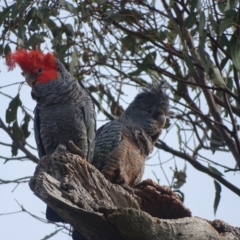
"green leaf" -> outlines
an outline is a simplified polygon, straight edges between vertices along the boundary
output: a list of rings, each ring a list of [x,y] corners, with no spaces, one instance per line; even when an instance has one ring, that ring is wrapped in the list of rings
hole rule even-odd
[[[219,32],[219,25],[216,20],[215,20],[211,14],[209,16],[209,21],[211,24],[212,29],[214,30],[217,35]]]
[[[59,29],[55,22],[56,21],[54,21],[51,19],[47,19],[45,22],[45,23],[48,27],[50,31],[51,31],[54,38],[58,36],[57,35],[59,34]]]
[[[197,9],[198,0],[191,0],[189,4],[190,6],[190,10],[192,13],[195,9],[196,8]]]
[[[79,9],[81,9],[82,19],[83,22],[87,22],[90,23],[91,19],[90,17],[91,15],[89,8],[90,7],[88,7],[86,2],[82,2],[80,3],[79,4]]]
[[[180,78],[184,78],[183,77],[182,69],[179,63],[179,61],[173,61],[171,64],[171,66],[175,73],[175,77],[176,76]]]
[[[78,12],[76,7],[72,4],[64,0],[59,0],[59,3],[63,6],[65,10],[69,12],[75,14],[73,15],[78,15]]]
[[[128,73],[130,76],[134,76],[138,75],[143,71],[149,72],[147,71],[149,71],[151,67],[155,66],[156,55],[156,51],[154,52],[152,52],[146,55],[141,64],[138,68],[138,69],[132,72]]]
[[[27,114],[25,114],[23,121],[24,122],[20,125],[22,126],[20,127],[22,132],[24,136],[24,140],[25,139],[29,137],[31,132],[29,131],[28,130],[30,119],[29,115]]]
[[[3,45],[4,44],[0,45],[0,55],[4,54],[3,53]]]
[[[208,163],[208,167],[210,171],[219,176],[224,176],[219,170],[214,167],[213,167],[209,164]]]
[[[34,33],[27,42],[27,45],[32,47],[34,48],[40,44],[40,43],[44,43],[45,41],[43,37],[44,36],[39,35],[41,34]]]
[[[231,19],[225,19],[220,23],[219,30],[219,35],[223,35],[221,34],[227,29],[237,24]]]
[[[11,153],[12,153],[12,157],[15,156],[19,155],[18,154],[18,149],[16,145],[12,144]]]
[[[232,42],[231,53],[232,60],[235,67],[239,70],[240,70],[240,56],[239,58],[240,54],[240,43],[239,39],[235,39],[237,40]]]
[[[213,153],[215,153],[216,150],[223,146],[223,142],[221,138],[222,137],[217,136],[214,132],[211,132],[210,139],[210,146]]]
[[[24,11],[25,13],[27,7],[29,7],[30,1],[21,0],[17,0],[19,1],[16,1],[16,3],[12,8],[11,18],[14,19],[18,16],[21,18],[24,14]]]
[[[33,19],[32,20],[29,25],[29,30],[34,31],[32,32],[40,30],[39,25],[39,20],[35,18]]]
[[[126,52],[129,50],[132,54],[135,53],[136,39],[134,35],[127,35],[127,36],[121,39],[121,42],[122,44],[121,48],[124,54]]]
[[[146,68],[153,67],[151,66],[155,65],[156,55],[156,51],[152,52],[146,55],[146,56],[143,60],[141,65]]]
[[[216,2],[219,4],[217,4],[219,9],[222,13],[224,13],[226,5],[226,4],[221,2],[221,1]]]
[[[222,70],[223,70],[226,65],[227,61],[228,63],[229,58],[228,57],[224,57],[226,58],[223,58],[220,64],[221,71]]]
[[[17,94],[17,96],[10,101],[12,102],[10,102],[8,107],[6,111],[6,122],[9,124],[17,119],[17,111],[18,107],[22,105],[22,103],[19,97],[19,94]]]
[[[181,94],[184,88],[184,85],[180,82],[178,82],[177,85],[177,89],[179,93],[179,94],[175,92],[174,93],[174,100],[177,101],[178,101],[182,98],[180,94],[179,96],[180,92]]]
[[[21,5],[20,0],[19,2],[15,2],[17,3],[12,6],[11,17],[12,19],[16,18],[16,16],[20,13],[20,9]]]
[[[56,53],[58,58],[63,62],[65,57],[69,57],[68,50],[71,46],[72,45],[70,41],[69,40],[67,44],[62,44],[62,42],[57,42],[55,46],[54,45]]]
[[[11,54],[11,49],[9,45],[10,44],[6,44],[4,48],[4,55],[7,56],[10,52]]]
[[[22,21],[20,24],[19,22],[18,33],[18,38],[20,39],[21,43],[18,42],[18,45],[24,47],[25,43],[24,40],[25,42],[26,36],[26,28],[24,24],[23,23]]]
[[[27,24],[34,18],[35,14],[35,13],[37,10],[35,7],[31,7],[31,8],[27,13],[25,17],[25,22],[23,23]]]
[[[221,185],[215,180],[214,179],[215,193],[214,205],[213,207],[214,211],[214,215],[215,215],[221,198]]]
[[[174,45],[174,43],[177,37],[177,32],[175,28],[176,28],[173,22],[174,21],[169,20],[168,23],[168,29],[170,29],[170,31],[165,31],[168,41],[167,43],[170,45]]]
[[[161,31],[157,32],[157,34],[158,40],[162,41],[166,40],[167,36],[166,31]]]
[[[193,37],[197,34],[198,30],[198,29],[197,25],[196,27],[192,28],[190,31],[191,36]]]
[[[144,51],[153,49],[155,47],[151,46],[143,46],[142,48]]]
[[[137,22],[143,18],[143,14],[141,12],[134,9],[125,9],[120,12],[124,20],[125,21],[130,23],[134,22],[139,23]]]
[[[236,21],[237,21],[238,16],[239,12],[237,8],[237,12],[235,9],[232,9],[227,11],[226,10],[225,15],[226,20],[227,18],[231,18]],[[236,24],[237,26],[237,23]]]
[[[11,12],[11,10],[14,6],[16,3],[12,4],[12,5],[5,8],[3,6],[0,16],[0,26],[3,22],[4,21],[5,21],[7,17],[8,17],[10,12]]]
[[[145,70],[144,69],[140,67],[138,69],[132,72],[128,73],[128,75],[132,76],[136,76],[140,75],[141,72]]]
[[[222,48],[223,48],[227,47],[227,51],[229,51],[230,53],[231,43],[226,36],[224,32],[220,37],[219,39],[219,43]]]
[[[11,126],[12,135],[14,140],[18,140],[22,141],[24,140],[24,136],[22,131],[17,122],[17,121],[16,119],[13,123],[12,128]]]
[[[232,77],[233,68],[233,64],[229,64],[228,67],[229,65],[227,73],[227,77]],[[238,94],[237,93],[237,95],[238,95]]]
[[[183,58],[184,56],[184,61],[187,66],[189,70],[189,74],[194,73],[195,70],[194,67],[193,63],[190,57],[186,54],[185,53],[184,51]]]
[[[205,24],[206,20],[204,11],[202,11],[200,15],[199,26],[199,32],[200,36],[202,36],[204,31]]]
[[[170,0],[169,3],[169,8],[173,8],[172,7],[175,2],[175,0]]]
[[[202,65],[204,68],[205,72],[208,72],[209,70],[209,68],[212,63],[208,53],[205,50],[206,36],[206,32],[204,32],[202,37],[200,37],[199,46],[198,50],[201,60]]]
[[[44,19],[43,15],[41,11],[36,11],[35,13],[35,17],[39,19],[41,21],[45,20]]]
[[[95,2],[99,5],[101,6],[102,5],[106,3],[108,1],[106,0],[94,0],[94,2]]]
[[[234,8],[235,6],[236,8],[236,5],[240,2],[237,0],[230,0],[226,1],[226,7],[224,8],[224,12],[228,11]]]
[[[62,27],[63,32],[65,32],[65,33],[68,37],[72,37],[74,34],[74,30],[72,25],[71,24],[67,24],[63,26]]]
[[[233,88],[233,78],[232,77],[228,77],[227,80],[227,84],[228,90],[229,88],[232,92]]]
[[[240,109],[240,104],[238,100],[236,98],[235,103],[237,108]],[[234,88],[234,94],[237,95],[239,94],[238,90],[236,89],[238,88]]]
[[[221,72],[220,72],[218,67],[214,65],[215,66],[211,66],[209,69],[209,76],[210,78],[216,86],[223,87],[227,86],[226,85],[226,84],[223,78],[222,77]]]
[[[108,19],[116,21],[119,23],[121,22],[125,22],[131,25],[134,23],[138,23],[143,17],[143,14],[140,12],[134,9],[122,9],[121,11],[117,12],[112,11],[110,10],[105,12],[105,15]]]
[[[150,4],[151,7],[155,7],[156,1],[157,0],[152,0],[152,2]]]
[[[188,28],[188,29],[192,28],[195,23],[196,23],[197,19],[196,17],[197,13],[195,11],[194,13],[190,13],[192,14],[190,15],[186,18],[184,22],[184,26]]]
[[[101,64],[105,64],[107,59],[106,60],[106,56],[105,56],[100,53],[95,52],[97,53],[94,54],[95,61]]]

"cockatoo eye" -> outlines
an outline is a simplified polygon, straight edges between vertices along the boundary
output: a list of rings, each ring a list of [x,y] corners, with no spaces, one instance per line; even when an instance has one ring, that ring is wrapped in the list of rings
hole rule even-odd
[[[34,68],[32,71],[32,73],[38,75],[38,76],[41,75],[43,71],[42,68]]]

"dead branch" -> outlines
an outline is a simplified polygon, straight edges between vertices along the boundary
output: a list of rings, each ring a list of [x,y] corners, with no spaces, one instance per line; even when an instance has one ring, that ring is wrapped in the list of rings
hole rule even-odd
[[[65,220],[69,223],[87,239],[148,239],[177,239],[180,235],[182,239],[207,239],[223,239],[239,239],[239,232],[234,228],[229,232],[229,228],[225,231],[218,231],[217,227],[212,226],[210,222],[196,217],[191,217],[191,212],[186,208],[175,194],[169,189],[158,185],[150,180],[142,181],[132,192],[128,192],[120,186],[108,182],[100,172],[80,157],[69,152],[64,146],[59,146],[53,154],[44,157],[40,160],[33,177],[30,182],[30,187],[35,194],[47,204]]]

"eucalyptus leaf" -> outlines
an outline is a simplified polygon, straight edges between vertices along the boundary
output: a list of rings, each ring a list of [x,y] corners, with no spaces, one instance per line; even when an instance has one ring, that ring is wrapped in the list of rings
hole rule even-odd
[[[219,29],[219,35],[223,35],[221,34],[227,29],[237,24],[231,19],[227,19],[223,20],[220,24]]]
[[[200,15],[199,24],[199,33],[201,37],[203,34],[205,25],[206,19],[204,11],[202,11]]]
[[[59,0],[59,2],[65,9],[67,11],[74,14],[74,15],[78,15],[78,11],[77,11],[76,7],[73,7],[75,6],[67,1],[63,0]]]
[[[240,71],[240,56],[239,58],[240,54],[240,41],[239,39],[235,39],[237,40],[232,42],[231,53],[232,60],[235,67]]]
[[[209,74],[210,78],[216,86],[223,87],[227,86],[226,85],[225,81],[223,79],[218,67],[216,66],[211,66],[209,69]]]
[[[215,215],[221,198],[221,185],[215,180],[214,179],[215,193],[214,205],[213,207],[214,211],[214,215]]]
[[[209,170],[219,176],[224,176],[219,170],[209,164],[208,166]]]
[[[184,22],[184,26],[188,28],[188,29],[192,28],[194,24],[195,24],[197,20],[196,15],[197,15],[196,12],[192,12],[194,13],[190,13],[192,14],[190,15],[186,18]]]
[[[195,9],[197,9],[198,0],[191,0],[190,3],[190,11],[193,12],[194,12]]]
[[[18,107],[22,105],[22,103],[20,99],[19,94],[17,94],[16,97],[11,100],[8,107],[6,111],[6,121],[9,125],[12,121],[13,123],[17,118],[17,113]]]
[[[11,130],[13,140],[16,140],[21,142],[24,143],[25,141],[24,135],[21,129],[18,124],[17,120],[16,119],[13,123],[12,127],[10,128]]]
[[[30,132],[28,128],[29,128],[30,118],[31,117],[27,114],[25,114],[24,118],[21,124],[20,128],[23,134],[24,138],[25,139],[29,137],[31,132]]]

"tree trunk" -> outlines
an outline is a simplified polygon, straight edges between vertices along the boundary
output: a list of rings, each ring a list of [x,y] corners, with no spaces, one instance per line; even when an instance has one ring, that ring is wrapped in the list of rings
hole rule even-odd
[[[145,180],[133,189],[129,190],[117,185],[113,184],[106,180],[100,172],[82,158],[67,151],[65,147],[59,146],[53,154],[43,157],[40,161],[36,169],[34,176],[30,182],[30,187],[34,193],[87,239],[110,239],[108,240],[133,239],[143,240],[150,239],[199,239],[240,239],[240,229],[234,228],[219,220],[211,222],[197,217],[191,217],[191,212],[183,205],[178,196],[173,193],[170,189],[158,185],[151,180]]]

